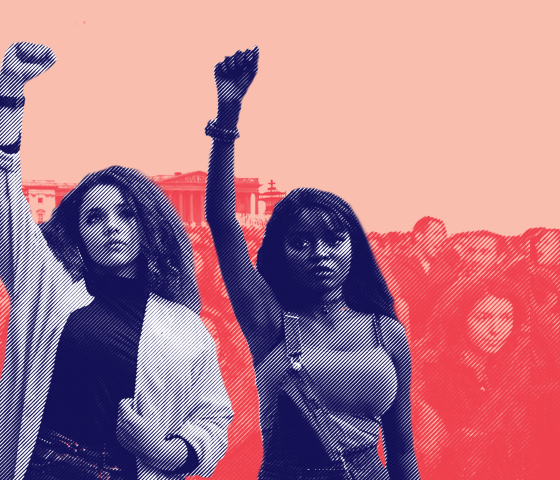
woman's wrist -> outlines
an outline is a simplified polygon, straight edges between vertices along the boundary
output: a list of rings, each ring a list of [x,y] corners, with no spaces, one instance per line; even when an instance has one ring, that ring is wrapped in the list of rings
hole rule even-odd
[[[216,127],[226,130],[236,130],[238,121],[241,109],[241,101],[218,101],[218,113],[215,122]]]
[[[22,80],[16,77],[2,73],[0,73],[0,96],[19,97],[23,97],[25,82]]]

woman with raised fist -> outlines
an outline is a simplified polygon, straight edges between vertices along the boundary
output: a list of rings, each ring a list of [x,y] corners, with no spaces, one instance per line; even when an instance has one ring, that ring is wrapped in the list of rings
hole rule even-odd
[[[194,274],[191,247],[179,218],[161,190],[149,179],[133,169],[112,167],[86,176],[75,189],[64,198],[50,220],[39,227],[33,222],[21,187],[19,155],[25,83],[51,67],[56,59],[50,48],[22,42],[9,47],[0,70],[0,276],[10,296],[11,307],[4,368],[0,380],[0,480],[122,479],[183,479],[187,474],[210,476],[227,447],[227,430],[233,414],[216,359],[214,342],[199,318],[200,304]]]
[[[251,262],[243,234],[235,215],[234,166],[234,141],[238,136],[237,125],[242,101],[257,72],[258,48],[226,58],[215,67],[215,77],[218,93],[218,116],[206,126],[206,133],[213,138],[207,183],[206,213],[218,254],[220,266],[234,311],[250,347],[256,372],[265,457],[259,475],[260,480],[325,479],[419,479],[413,443],[410,415],[410,357],[404,328],[396,319],[392,299],[357,218],[349,205],[334,194],[313,189],[296,189],[277,204],[267,226],[255,269]],[[387,468],[383,466],[377,452],[380,426],[385,438]]]

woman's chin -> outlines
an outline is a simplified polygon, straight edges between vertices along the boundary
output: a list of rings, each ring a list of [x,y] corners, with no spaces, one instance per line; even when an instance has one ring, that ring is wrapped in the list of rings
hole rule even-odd
[[[96,266],[100,272],[112,275],[120,276],[128,278],[134,278],[136,275],[136,265],[134,261],[130,262],[131,261],[125,262],[117,260],[113,261],[96,262]]]
[[[492,344],[486,344],[482,346],[479,346],[479,349],[486,354],[490,354],[490,355],[498,353],[503,347],[505,343],[494,343]]]

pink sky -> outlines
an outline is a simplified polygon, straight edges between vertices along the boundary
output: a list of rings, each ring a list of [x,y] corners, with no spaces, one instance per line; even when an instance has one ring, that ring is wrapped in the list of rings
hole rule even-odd
[[[150,175],[206,170],[210,141],[204,134],[205,123],[215,115],[216,101],[212,67],[227,54],[258,44],[261,50],[260,71],[244,103],[237,147],[237,176],[257,177],[266,184],[272,177],[282,191],[305,185],[333,191],[351,203],[368,231],[408,230],[423,214],[443,218],[452,232],[485,228],[504,234],[517,234],[532,226],[560,227],[558,178],[560,151],[559,121],[560,111],[560,4],[556,1],[374,1],[211,1],[31,1],[18,1],[2,7],[0,18],[0,50],[19,40],[41,42],[54,49],[59,61],[50,72],[28,85],[22,152],[24,178],[77,182],[85,173],[114,164],[136,167]]]

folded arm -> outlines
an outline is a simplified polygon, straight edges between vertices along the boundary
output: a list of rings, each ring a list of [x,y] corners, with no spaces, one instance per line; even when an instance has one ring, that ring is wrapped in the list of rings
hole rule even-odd
[[[211,344],[198,356],[193,374],[193,381],[191,389],[191,399],[182,427],[175,433],[194,448],[199,464],[191,474],[207,477],[211,475],[220,459],[224,456],[228,443],[228,429],[233,416],[230,400],[226,391],[220,371],[213,341],[210,339]]]
[[[210,476],[227,449],[228,439],[228,428],[233,415],[229,398],[225,389],[219,368],[213,340],[198,319],[189,325],[187,320],[173,335],[163,339],[156,335],[150,339],[151,346],[146,358],[150,359],[148,369],[139,368],[139,376],[144,379],[138,384],[135,399],[123,399],[119,406],[117,437],[122,445],[140,460],[140,469],[160,472],[159,478],[174,478],[178,475]],[[155,355],[159,359],[154,362]]]

